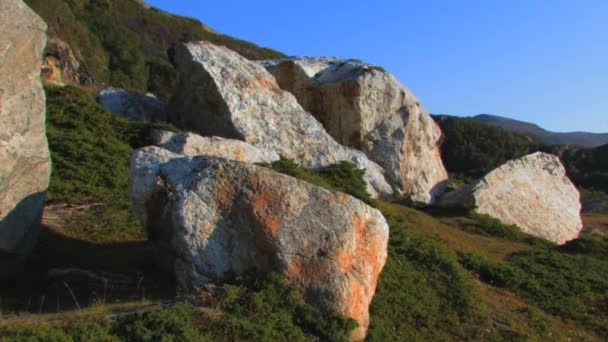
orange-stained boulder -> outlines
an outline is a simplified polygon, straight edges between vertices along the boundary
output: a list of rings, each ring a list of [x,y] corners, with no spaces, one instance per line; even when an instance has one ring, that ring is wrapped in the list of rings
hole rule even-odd
[[[174,274],[182,291],[195,291],[197,286],[210,280],[218,280],[230,273],[240,273],[254,270],[260,272],[279,272],[296,285],[305,301],[320,308],[334,311],[356,320],[360,324],[352,339],[364,339],[369,320],[368,308],[376,289],[377,279],[387,259],[388,226],[381,212],[344,193],[330,191],[259,166],[215,157],[187,157],[156,147],[147,147],[136,151],[132,159],[131,195],[134,205],[148,232],[150,240],[158,246],[165,264]]]
[[[177,45],[174,50],[173,59],[180,73],[180,83],[169,107],[169,119],[181,129],[206,136],[217,136],[245,141],[253,146],[274,152],[282,156],[296,160],[301,165],[310,169],[318,169],[344,161],[349,161],[365,171],[364,178],[367,184],[367,190],[374,197],[392,198],[393,190],[386,180],[384,169],[369,159],[364,153],[342,146],[334,140],[311,114],[305,111],[292,94],[281,89],[272,75],[262,66],[241,56],[237,53],[224,47],[214,45],[208,42],[191,42]]]
[[[290,92],[295,96],[302,107],[313,114],[323,125],[329,134],[341,144],[363,151],[369,158],[384,168],[388,182],[392,186],[396,196],[418,205],[434,204],[445,188],[448,177],[440,155],[441,130],[424,108],[416,96],[390,73],[380,67],[357,60],[344,60],[328,57],[290,57],[276,60],[268,60],[258,62],[271,72],[282,89]]]

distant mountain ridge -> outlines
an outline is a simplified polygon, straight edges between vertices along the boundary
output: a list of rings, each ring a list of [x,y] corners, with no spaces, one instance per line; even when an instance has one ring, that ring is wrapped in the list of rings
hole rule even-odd
[[[477,121],[501,127],[510,131],[528,134],[532,135],[547,143],[554,144],[562,144],[579,145],[585,147],[597,147],[608,143],[608,133],[573,132],[554,132],[546,130],[535,124],[499,116],[487,114],[482,114],[472,117]]]

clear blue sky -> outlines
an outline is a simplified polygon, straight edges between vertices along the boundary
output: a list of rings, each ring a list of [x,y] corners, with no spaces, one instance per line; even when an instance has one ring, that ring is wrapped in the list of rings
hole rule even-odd
[[[323,55],[358,58],[384,67],[393,73],[418,96],[429,112],[468,115],[491,113],[534,122],[548,129],[559,131],[578,130],[608,132],[608,0],[528,0],[360,1],[311,0],[305,1],[232,1],[148,0],[149,4],[167,11],[197,18],[218,31],[276,49],[290,55]]]

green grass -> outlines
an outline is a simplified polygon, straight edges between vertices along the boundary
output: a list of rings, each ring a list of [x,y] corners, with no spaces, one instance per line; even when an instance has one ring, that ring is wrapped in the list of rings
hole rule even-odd
[[[547,246],[537,246],[531,251],[514,254],[503,261],[492,260],[476,255],[464,253],[460,256],[461,263],[468,269],[478,275],[481,280],[495,286],[511,289],[519,295],[549,313],[566,319],[570,319],[588,327],[604,338],[608,338],[608,311],[604,311],[608,294],[608,260],[605,254],[605,241],[593,243],[590,249],[590,243],[572,242],[563,247]]]
[[[363,178],[365,171],[357,168],[354,164],[346,161],[325,167],[318,172],[314,172],[301,166],[291,159],[282,158],[272,163],[260,163],[259,165],[271,168],[276,171],[308,182],[334,191],[341,191],[361,200],[366,203],[372,206],[377,206],[376,202],[366,190],[366,184]]]
[[[259,276],[251,275],[235,280],[230,284],[225,284],[216,308],[204,308],[200,309],[188,304],[176,304],[164,309],[148,310],[132,314],[110,321],[104,318],[105,310],[88,309],[89,314],[78,315],[71,319],[64,317],[58,320],[49,319],[32,323],[25,320],[17,320],[5,325],[0,325],[0,341],[24,340],[29,341],[235,341],[243,340],[256,341],[347,341],[351,331],[356,327],[356,322],[328,313],[321,312],[310,305],[302,303],[294,287],[288,284],[285,279],[277,275]]]
[[[149,131],[154,128],[176,130],[171,125],[156,123],[134,122],[116,116],[106,111],[90,96],[82,90],[72,87],[47,87],[46,91],[47,97],[47,133],[53,166],[50,186],[47,193],[47,203],[61,202],[81,204],[86,203],[102,203],[101,209],[81,214],[69,225],[64,227],[70,236],[92,239],[96,241],[106,241],[117,239],[141,238],[142,230],[131,209],[131,204],[128,195],[128,185],[130,173],[129,161],[134,149],[148,144]]]
[[[471,118],[462,118],[444,115],[432,116],[440,126],[444,135],[444,139],[441,149],[442,159],[446,168],[452,177],[468,182],[484,176],[488,172],[510,160],[541,150],[549,150],[548,146],[537,139],[527,135],[511,132],[502,128],[483,123]]]
[[[485,324],[486,319],[482,316],[476,295],[466,272],[459,264],[455,254],[440,243],[412,232],[405,220],[398,215],[386,215],[390,226],[389,257],[379,280],[377,291],[371,307],[371,318],[369,336],[369,341],[416,340],[433,340],[473,338],[480,333],[479,328]]]

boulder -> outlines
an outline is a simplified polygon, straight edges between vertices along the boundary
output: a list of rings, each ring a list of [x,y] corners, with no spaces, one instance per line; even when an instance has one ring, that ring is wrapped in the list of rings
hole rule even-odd
[[[276,60],[259,62],[275,76],[279,85],[284,89],[294,94],[302,106],[319,120],[330,134],[340,143],[364,151],[368,157],[382,166],[386,171],[387,178],[398,195],[415,204],[432,204],[443,191],[448,177],[440,156],[441,130],[420,104],[419,100],[391,74],[380,67],[368,64],[358,60],[341,60],[333,58],[315,58],[294,57]]]
[[[389,197],[393,191],[384,178],[384,170],[378,165],[370,160],[361,152],[347,148],[337,143],[311,114],[305,111],[292,94],[281,89],[277,84],[274,77],[261,65],[249,60],[230,50],[207,42],[191,42],[176,46],[172,57],[180,72],[180,84],[170,106],[171,119],[178,127],[204,135],[213,135],[245,141],[257,147],[273,151],[285,157],[294,159],[305,167],[316,169],[343,161],[349,161],[366,171],[365,179],[368,184],[368,191],[375,196],[381,195]]]
[[[480,213],[489,215],[498,219],[505,223],[519,226],[524,232],[556,243],[561,244],[578,237],[583,227],[580,213],[581,209],[580,196],[579,192],[566,175],[565,170],[558,157],[547,153],[537,152],[515,160],[510,161],[492,171],[484,177],[476,182],[444,195],[439,202],[439,206],[450,207],[462,207],[475,208]]]
[[[153,95],[149,93],[145,94],[141,94],[120,89],[114,88],[107,88],[100,91],[98,95],[98,101],[106,110],[112,113],[132,120],[151,121],[167,121],[167,115],[164,104]]]
[[[48,187],[51,168],[49,151],[45,131],[45,95],[41,84],[40,71],[42,56],[46,41],[46,25],[22,0],[1,0],[0,5],[0,89],[0,255],[27,256],[34,244],[39,230],[44,201],[44,192]]]
[[[193,133],[185,132],[173,132],[161,130],[154,130],[152,133],[153,144],[175,153],[190,156],[215,156],[248,163],[270,163],[280,159],[279,155],[272,151],[264,150],[242,141],[217,137],[203,137]]]
[[[387,259],[388,225],[379,211],[344,193],[330,191],[263,167],[216,157],[185,157],[154,146],[136,150],[131,161],[132,176],[130,195],[151,241],[157,246],[165,269],[171,270],[181,291],[193,293],[209,280],[220,280],[229,274],[252,271],[263,272],[278,272],[294,283],[306,301],[323,309],[334,311],[356,320],[360,324],[352,339],[362,339],[365,335],[369,319],[368,307],[374,294],[379,274]]]

